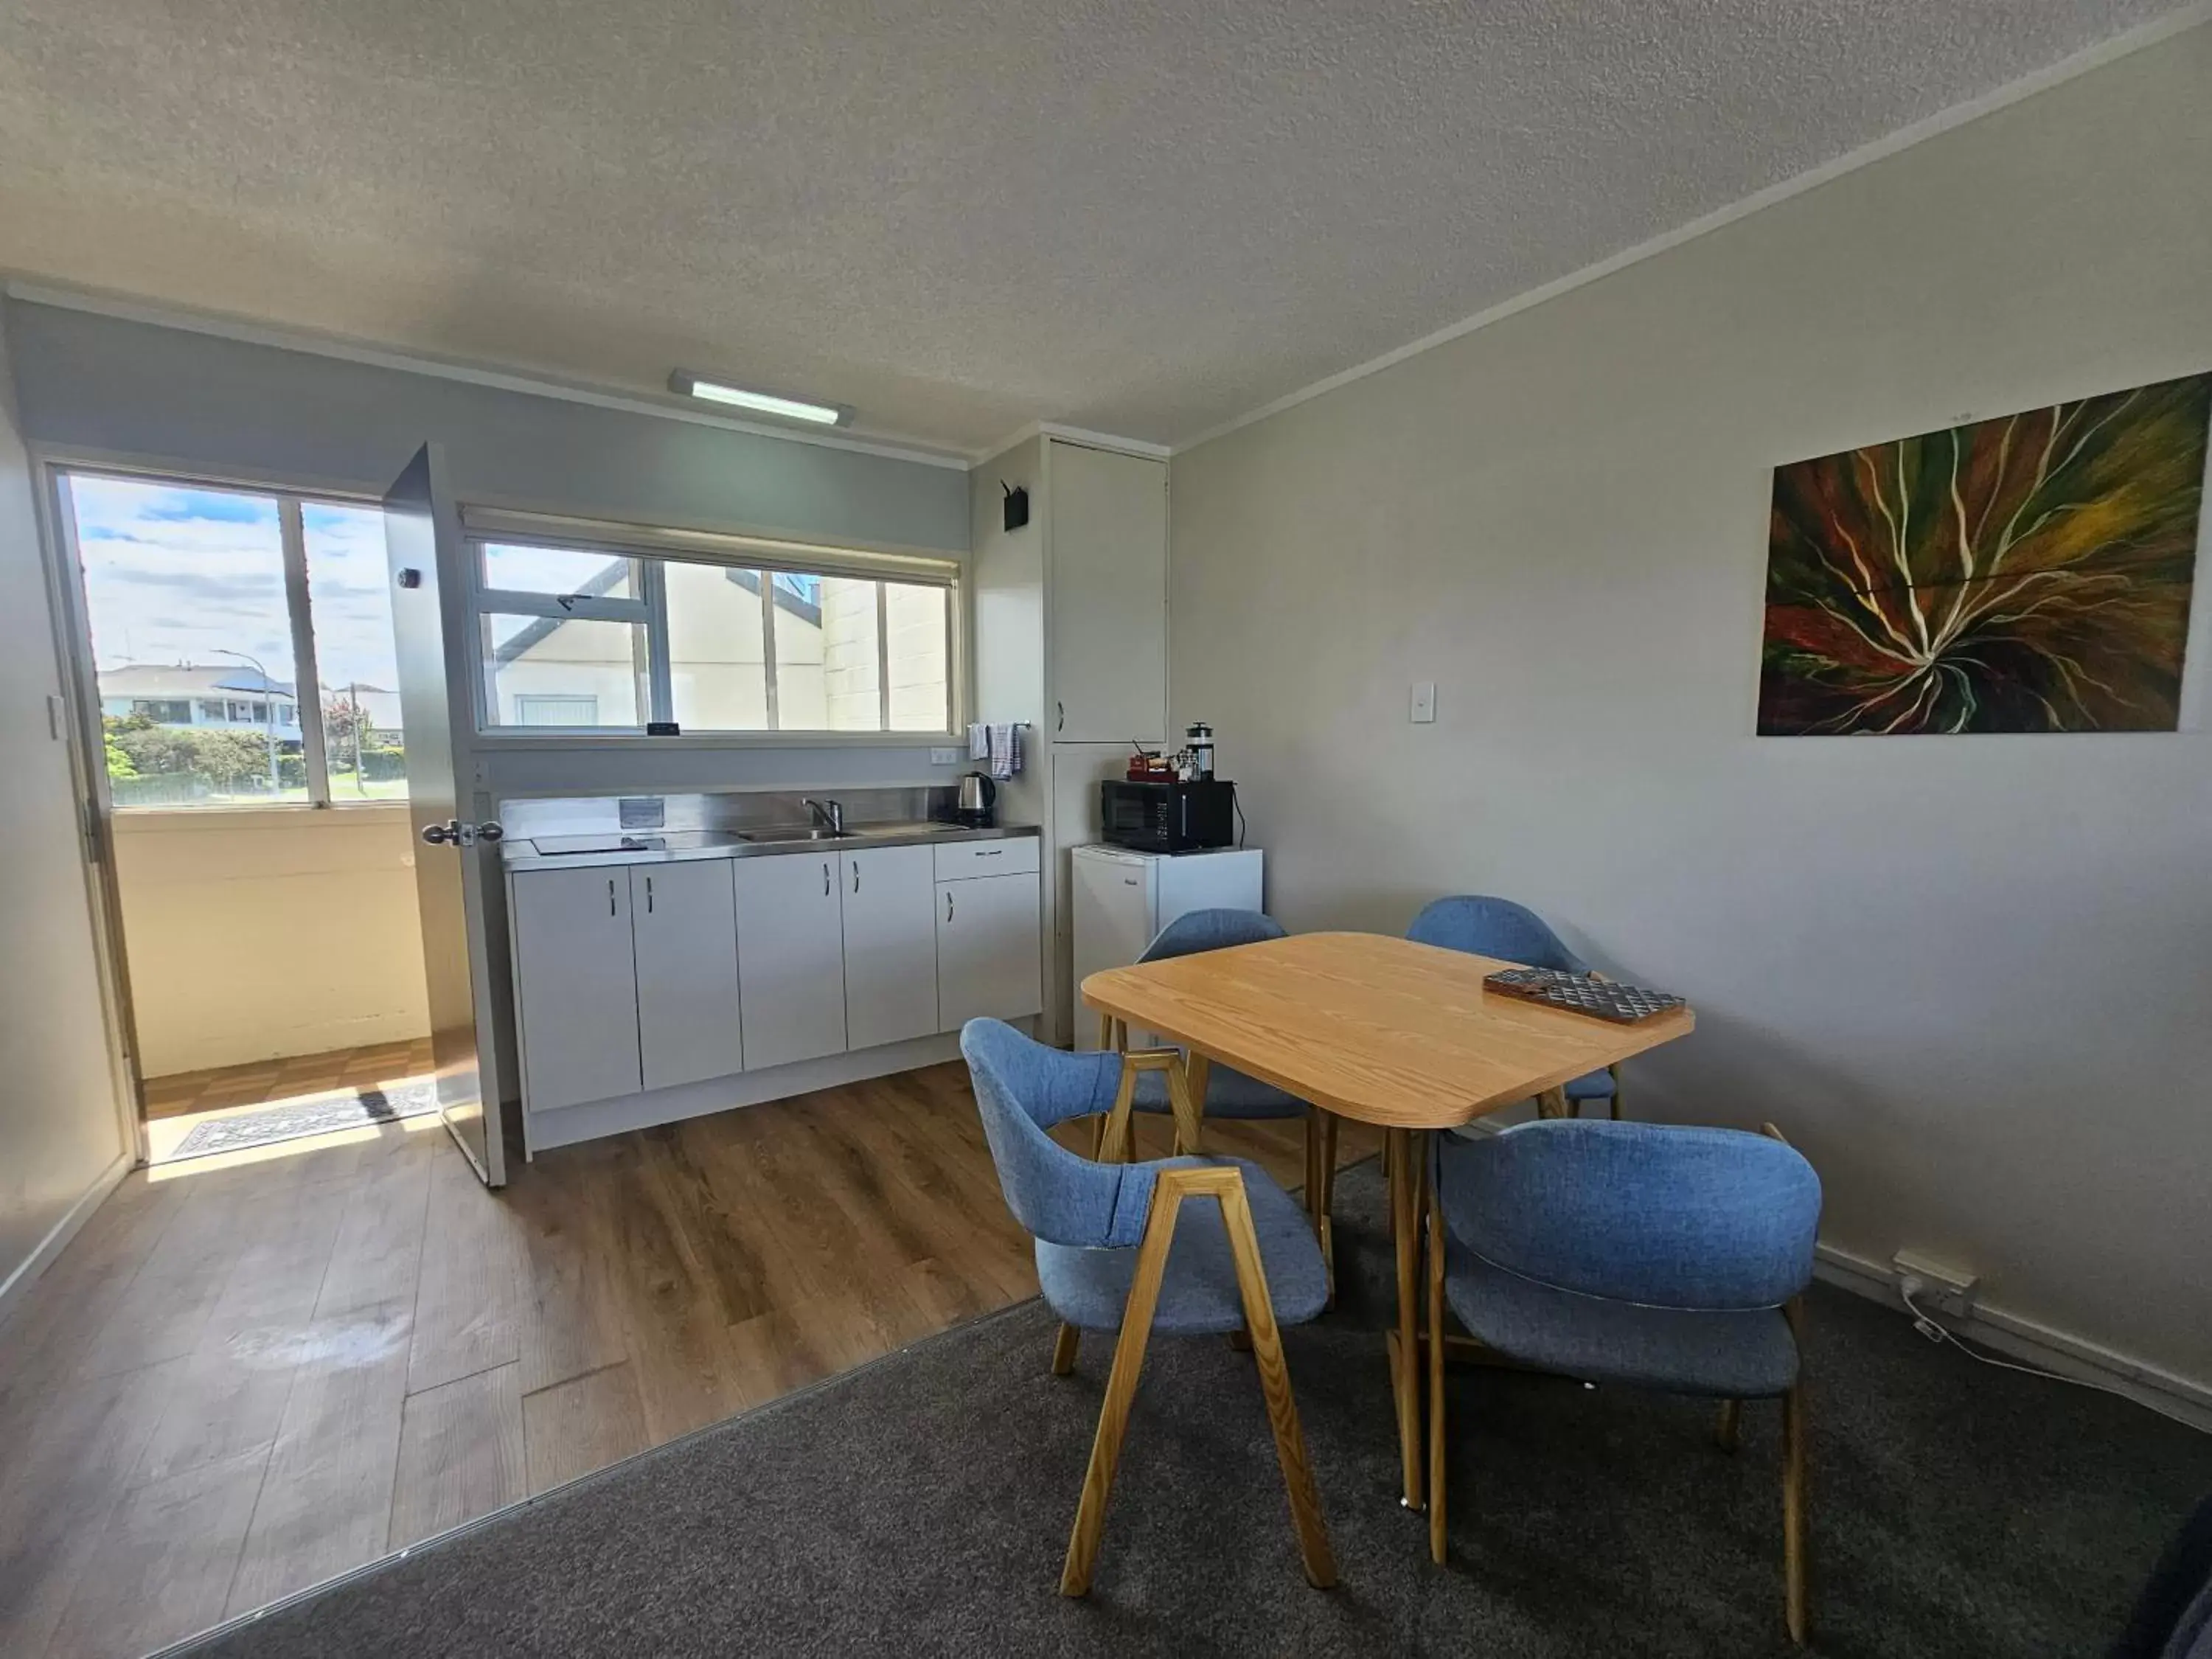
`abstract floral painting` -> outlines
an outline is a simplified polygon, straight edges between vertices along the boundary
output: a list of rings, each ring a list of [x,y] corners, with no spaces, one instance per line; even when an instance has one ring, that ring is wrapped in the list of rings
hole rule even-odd
[[[2172,730],[2176,726],[2212,404],[2212,375],[2197,375],[1953,428],[1778,467],[1774,473],[1759,730],[1764,735],[1876,734]]]

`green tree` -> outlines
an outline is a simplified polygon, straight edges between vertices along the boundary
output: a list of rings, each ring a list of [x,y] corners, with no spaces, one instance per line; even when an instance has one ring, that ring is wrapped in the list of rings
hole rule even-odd
[[[130,775],[199,775],[218,788],[234,788],[246,780],[265,777],[270,768],[265,738],[248,732],[161,726],[140,715],[117,721],[109,744],[133,769]]]
[[[128,723],[124,717],[102,716],[102,730],[106,771],[112,779],[121,780],[135,778],[140,775],[137,766],[131,754],[119,744],[118,737]],[[150,724],[139,718],[142,724]]]

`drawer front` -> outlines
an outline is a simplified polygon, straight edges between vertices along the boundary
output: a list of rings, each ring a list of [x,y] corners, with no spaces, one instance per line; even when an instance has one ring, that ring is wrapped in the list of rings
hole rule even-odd
[[[1001,839],[966,842],[935,847],[935,878],[939,882],[1038,872],[1039,868],[1039,838],[1033,836]]]

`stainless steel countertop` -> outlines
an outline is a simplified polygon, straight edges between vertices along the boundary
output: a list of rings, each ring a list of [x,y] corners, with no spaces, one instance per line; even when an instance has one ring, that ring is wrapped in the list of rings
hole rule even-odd
[[[857,848],[925,845],[1039,836],[1037,825],[1005,825],[980,830],[929,821],[854,826],[842,836],[779,839],[788,831],[707,830],[642,830],[509,840],[501,844],[501,860],[507,871],[586,867],[835,852]],[[588,851],[563,852],[543,850],[544,844],[635,842]]]

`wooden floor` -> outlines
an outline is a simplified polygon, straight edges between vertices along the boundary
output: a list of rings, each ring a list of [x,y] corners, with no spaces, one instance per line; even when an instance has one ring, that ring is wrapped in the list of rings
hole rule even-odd
[[[0,1329],[0,1652],[11,1656],[137,1655],[442,1529],[1036,1291],[1029,1246],[1001,1200],[963,1069],[948,1065],[541,1155],[496,1196],[481,1188],[434,1117],[137,1173],[128,1177]],[[1207,1150],[1255,1157],[1295,1185],[1302,1159],[1296,1125],[1209,1125]],[[1164,1152],[1164,1123],[1148,1119],[1139,1155]],[[1374,1150],[1347,1125],[1346,1161]]]
[[[364,1088],[428,1073],[434,1070],[428,1036],[415,1039],[150,1078],[143,1083],[147,1117],[155,1119],[267,1103],[348,1088]]]

